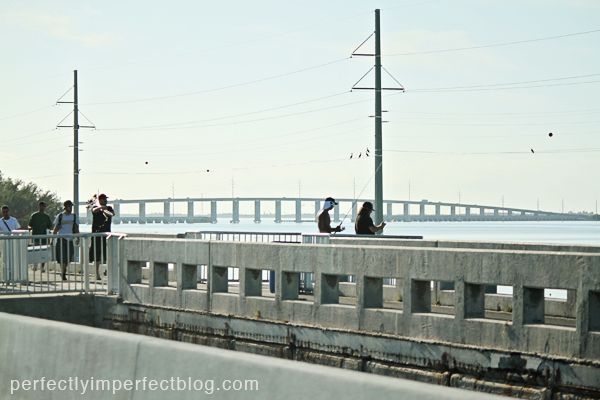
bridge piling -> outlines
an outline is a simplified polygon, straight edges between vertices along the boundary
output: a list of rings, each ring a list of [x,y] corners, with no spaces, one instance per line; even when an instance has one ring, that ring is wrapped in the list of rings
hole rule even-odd
[[[255,200],[254,205],[255,205],[254,222],[256,223],[260,223],[261,221],[261,204],[260,200]]]
[[[281,200],[276,200],[275,203],[275,218],[274,222],[277,223],[281,223],[282,221],[281,202]]]

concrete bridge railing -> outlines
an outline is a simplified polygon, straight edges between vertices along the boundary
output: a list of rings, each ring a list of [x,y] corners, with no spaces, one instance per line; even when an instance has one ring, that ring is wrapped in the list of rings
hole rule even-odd
[[[539,353],[600,361],[600,254],[585,252],[383,246],[371,245],[322,245],[213,242],[184,239],[128,239],[120,242],[122,275],[120,291],[125,301],[136,303],[332,328],[344,329],[527,353]],[[566,289],[571,295],[573,326],[561,326],[547,317],[544,289]],[[486,286],[512,286],[511,309],[503,311],[501,317],[486,310]],[[432,302],[432,282],[449,282],[454,284],[453,305],[441,311],[439,305]],[[315,275],[314,298],[299,294],[299,275],[307,272]],[[261,275],[264,270],[275,271],[276,280],[274,297],[264,296]],[[399,281],[401,296],[394,302],[384,298],[384,278]],[[340,295],[343,277],[354,276],[354,297]],[[198,265],[207,266],[208,280],[205,286],[198,285]],[[238,269],[239,283],[230,283],[227,278],[229,269]],[[171,262],[175,267],[176,282],[170,282],[168,266]],[[142,270],[148,262],[150,266],[149,280],[144,281]]]
[[[252,354],[171,341],[150,337],[9,314],[0,313],[0,359],[12,361],[0,363],[0,398],[61,400],[66,399],[109,399],[180,400],[209,398],[220,399],[310,398],[327,400],[337,396],[347,400],[360,400],[370,397],[386,399],[434,400],[440,398],[458,400],[499,399],[503,397],[400,379],[314,365]],[[47,343],[51,343],[55,352],[49,353]]]

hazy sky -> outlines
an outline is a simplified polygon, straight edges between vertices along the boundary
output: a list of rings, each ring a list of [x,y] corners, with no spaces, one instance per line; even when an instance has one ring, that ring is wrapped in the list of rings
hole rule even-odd
[[[3,1],[0,10],[1,93],[0,128],[2,141],[0,169],[5,176],[32,181],[66,199],[72,197],[72,130],[54,128],[72,110],[71,104],[55,105],[56,100],[72,86],[73,70],[78,69],[80,110],[98,129],[81,129],[80,194],[82,201],[99,190],[115,199],[218,196],[268,196],[301,196],[373,197],[374,159],[363,157],[366,148],[373,150],[373,92],[349,90],[374,63],[373,58],[348,56],[374,29],[374,8],[381,8],[383,66],[406,88],[406,93],[385,92],[383,102],[388,122],[384,126],[384,198],[403,199],[410,198],[434,201],[458,201],[499,205],[534,208],[559,211],[564,198],[565,210],[593,210],[600,193],[600,1],[593,0],[438,0],[240,1]],[[369,40],[362,49],[372,52],[373,42]],[[396,84],[385,74],[384,86]],[[372,85],[373,75],[366,76],[365,85]],[[73,99],[70,91],[62,100]],[[70,115],[63,124],[73,123]]]

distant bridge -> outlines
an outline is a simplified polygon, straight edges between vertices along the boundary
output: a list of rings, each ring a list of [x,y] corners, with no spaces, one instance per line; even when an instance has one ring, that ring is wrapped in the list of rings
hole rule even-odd
[[[220,218],[226,218],[232,223],[239,223],[241,218],[252,218],[257,224],[268,218],[277,223],[313,221],[322,203],[322,198],[251,197],[242,197],[228,198],[211,198],[116,199],[111,203],[116,213],[113,223],[217,223]],[[597,216],[574,213],[562,213],[488,205],[459,203],[404,200],[384,200],[384,217],[387,222],[396,221],[565,221],[597,219]],[[358,208],[363,202],[373,200],[341,198],[332,213],[333,221],[338,222],[345,216],[354,222]],[[83,223],[91,222],[91,214],[88,209],[86,217],[81,218]],[[184,208],[187,212],[177,214],[172,211],[176,208]],[[197,214],[197,210],[205,208],[210,212]],[[240,205],[250,212],[240,214]],[[264,212],[264,205],[271,207],[272,211]],[[153,212],[147,212],[152,206]],[[219,212],[225,208],[228,212]],[[80,202],[80,207],[86,204]]]

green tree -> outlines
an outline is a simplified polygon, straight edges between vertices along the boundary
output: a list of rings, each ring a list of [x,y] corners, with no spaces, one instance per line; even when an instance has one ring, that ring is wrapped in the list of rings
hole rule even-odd
[[[0,205],[7,205],[10,209],[10,215],[16,218],[24,229],[26,229],[29,218],[32,213],[38,210],[38,202],[44,200],[47,204],[47,208],[46,213],[52,217],[62,211],[62,205],[57,195],[49,191],[45,191],[32,182],[27,183],[21,180],[16,180],[9,178],[5,178],[0,171]]]

